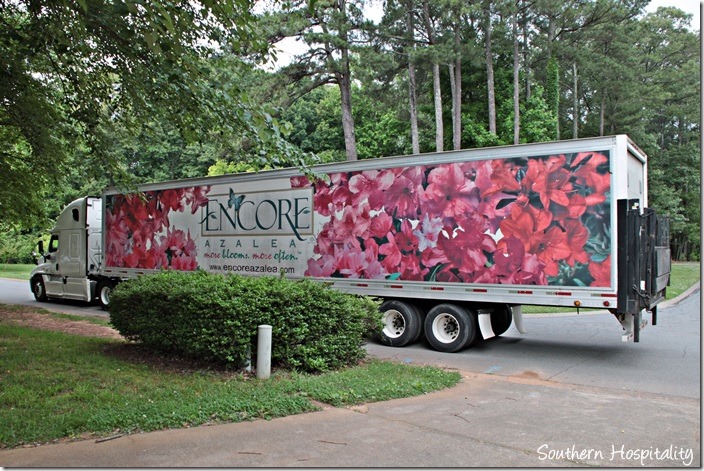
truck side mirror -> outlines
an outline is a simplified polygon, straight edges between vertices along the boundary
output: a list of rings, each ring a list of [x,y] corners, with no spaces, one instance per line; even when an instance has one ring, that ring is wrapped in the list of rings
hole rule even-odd
[[[39,253],[33,251],[32,254],[32,258],[35,265],[39,265],[39,257],[43,257],[44,255],[44,248],[43,241],[40,240],[38,243],[38,251]]]

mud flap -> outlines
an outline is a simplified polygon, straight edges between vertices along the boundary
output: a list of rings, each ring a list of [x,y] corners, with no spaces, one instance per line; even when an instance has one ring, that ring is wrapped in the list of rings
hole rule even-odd
[[[489,338],[495,337],[491,324],[491,312],[479,310],[478,313],[478,320],[480,329],[482,336],[485,340]]]
[[[523,326],[522,305],[511,306],[513,317],[513,323],[516,328],[521,334],[525,334],[526,332]]]

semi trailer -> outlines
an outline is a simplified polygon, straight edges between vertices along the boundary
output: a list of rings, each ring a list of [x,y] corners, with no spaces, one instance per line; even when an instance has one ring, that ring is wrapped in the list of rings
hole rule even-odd
[[[251,276],[279,275],[294,279],[308,276],[344,292],[380,298],[383,323],[382,341],[389,345],[403,347],[425,336],[434,349],[453,353],[484,339],[505,333],[512,323],[523,334],[522,305],[607,309],[623,327],[622,340],[638,340],[648,312],[657,323],[657,305],[664,299],[670,271],[669,222],[647,206],[647,157],[625,134],[607,137],[419,154],[313,166],[306,170],[292,168],[146,184],[129,193],[110,187],[99,197],[79,198],[64,209],[53,228],[47,252],[40,245],[41,261],[29,277],[36,300],[69,299],[98,302],[107,309],[111,290],[121,281],[166,270],[195,270]]]

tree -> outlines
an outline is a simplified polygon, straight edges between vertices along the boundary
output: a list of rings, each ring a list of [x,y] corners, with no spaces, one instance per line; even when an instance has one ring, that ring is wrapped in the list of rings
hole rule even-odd
[[[494,70],[492,52],[492,4],[491,0],[484,0],[483,8],[484,10],[484,22],[485,58],[487,82],[487,93],[489,124],[489,133],[496,135],[496,103],[494,77]]]
[[[350,54],[355,42],[359,40],[357,34],[362,28],[362,12],[358,0],[327,0],[323,1],[294,1],[272,16],[273,22],[282,21],[280,35],[300,38],[308,47],[307,51],[297,57],[295,62],[282,71],[289,79],[289,83],[297,85],[292,93],[290,102],[318,87],[332,83],[337,84],[340,90],[340,102],[342,114],[342,122],[347,160],[357,160],[354,117],[352,110],[352,82],[350,62]]]
[[[511,19],[513,46],[513,144],[520,144],[520,52],[518,30],[518,17],[520,0],[515,0],[515,4],[512,5],[513,9],[511,15]]]
[[[28,223],[41,217],[43,189],[56,185],[74,149],[83,146],[87,149],[85,167],[96,173],[107,173],[116,181],[127,180],[129,175],[110,149],[114,127],[119,123],[129,131],[135,124],[157,119],[169,119],[187,141],[195,141],[207,130],[219,129],[225,134],[247,134],[262,148],[281,150],[278,132],[272,127],[264,130],[271,119],[266,113],[248,106],[236,84],[212,84],[212,64],[207,61],[221,44],[238,53],[265,53],[267,44],[252,38],[253,19],[248,0],[226,0],[219,2],[143,2],[135,0],[111,1],[106,0],[41,2],[33,0],[0,0],[0,135],[2,139],[0,170],[0,186],[22,194],[19,208],[13,191],[0,191],[0,219]]]
[[[415,31],[414,22],[413,0],[406,0],[407,33],[408,37],[407,42],[408,53],[409,97],[409,103],[411,127],[411,137],[413,153],[416,154],[420,153],[418,126],[417,95],[417,90],[415,69],[415,65],[413,61],[413,52],[415,48],[415,40],[413,36]]]
[[[431,49],[432,59],[433,89],[436,137],[436,151],[440,152],[444,150],[444,130],[440,72],[439,53],[435,46],[437,45],[436,30],[433,19],[431,17],[429,0],[422,0],[423,14],[423,19],[429,47]]]

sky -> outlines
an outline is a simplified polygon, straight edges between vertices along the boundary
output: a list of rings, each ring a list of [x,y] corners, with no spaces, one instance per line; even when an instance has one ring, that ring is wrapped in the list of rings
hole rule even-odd
[[[674,6],[684,11],[693,15],[692,24],[692,29],[701,31],[701,20],[700,14],[702,1],[697,0],[652,0],[646,8],[646,12],[655,12],[659,6]],[[292,38],[286,38],[277,44],[278,51],[279,50],[277,63],[272,68],[274,70],[287,64],[292,60],[295,55],[300,53],[304,50],[304,46]],[[372,0],[367,2],[366,16],[378,23],[383,13],[383,2],[380,0]]]
[[[654,12],[659,6],[674,6],[684,11],[693,15],[692,25],[692,29],[701,31],[700,20],[701,2],[698,0],[678,0],[674,1],[660,0],[652,0],[646,9],[647,12]]]

